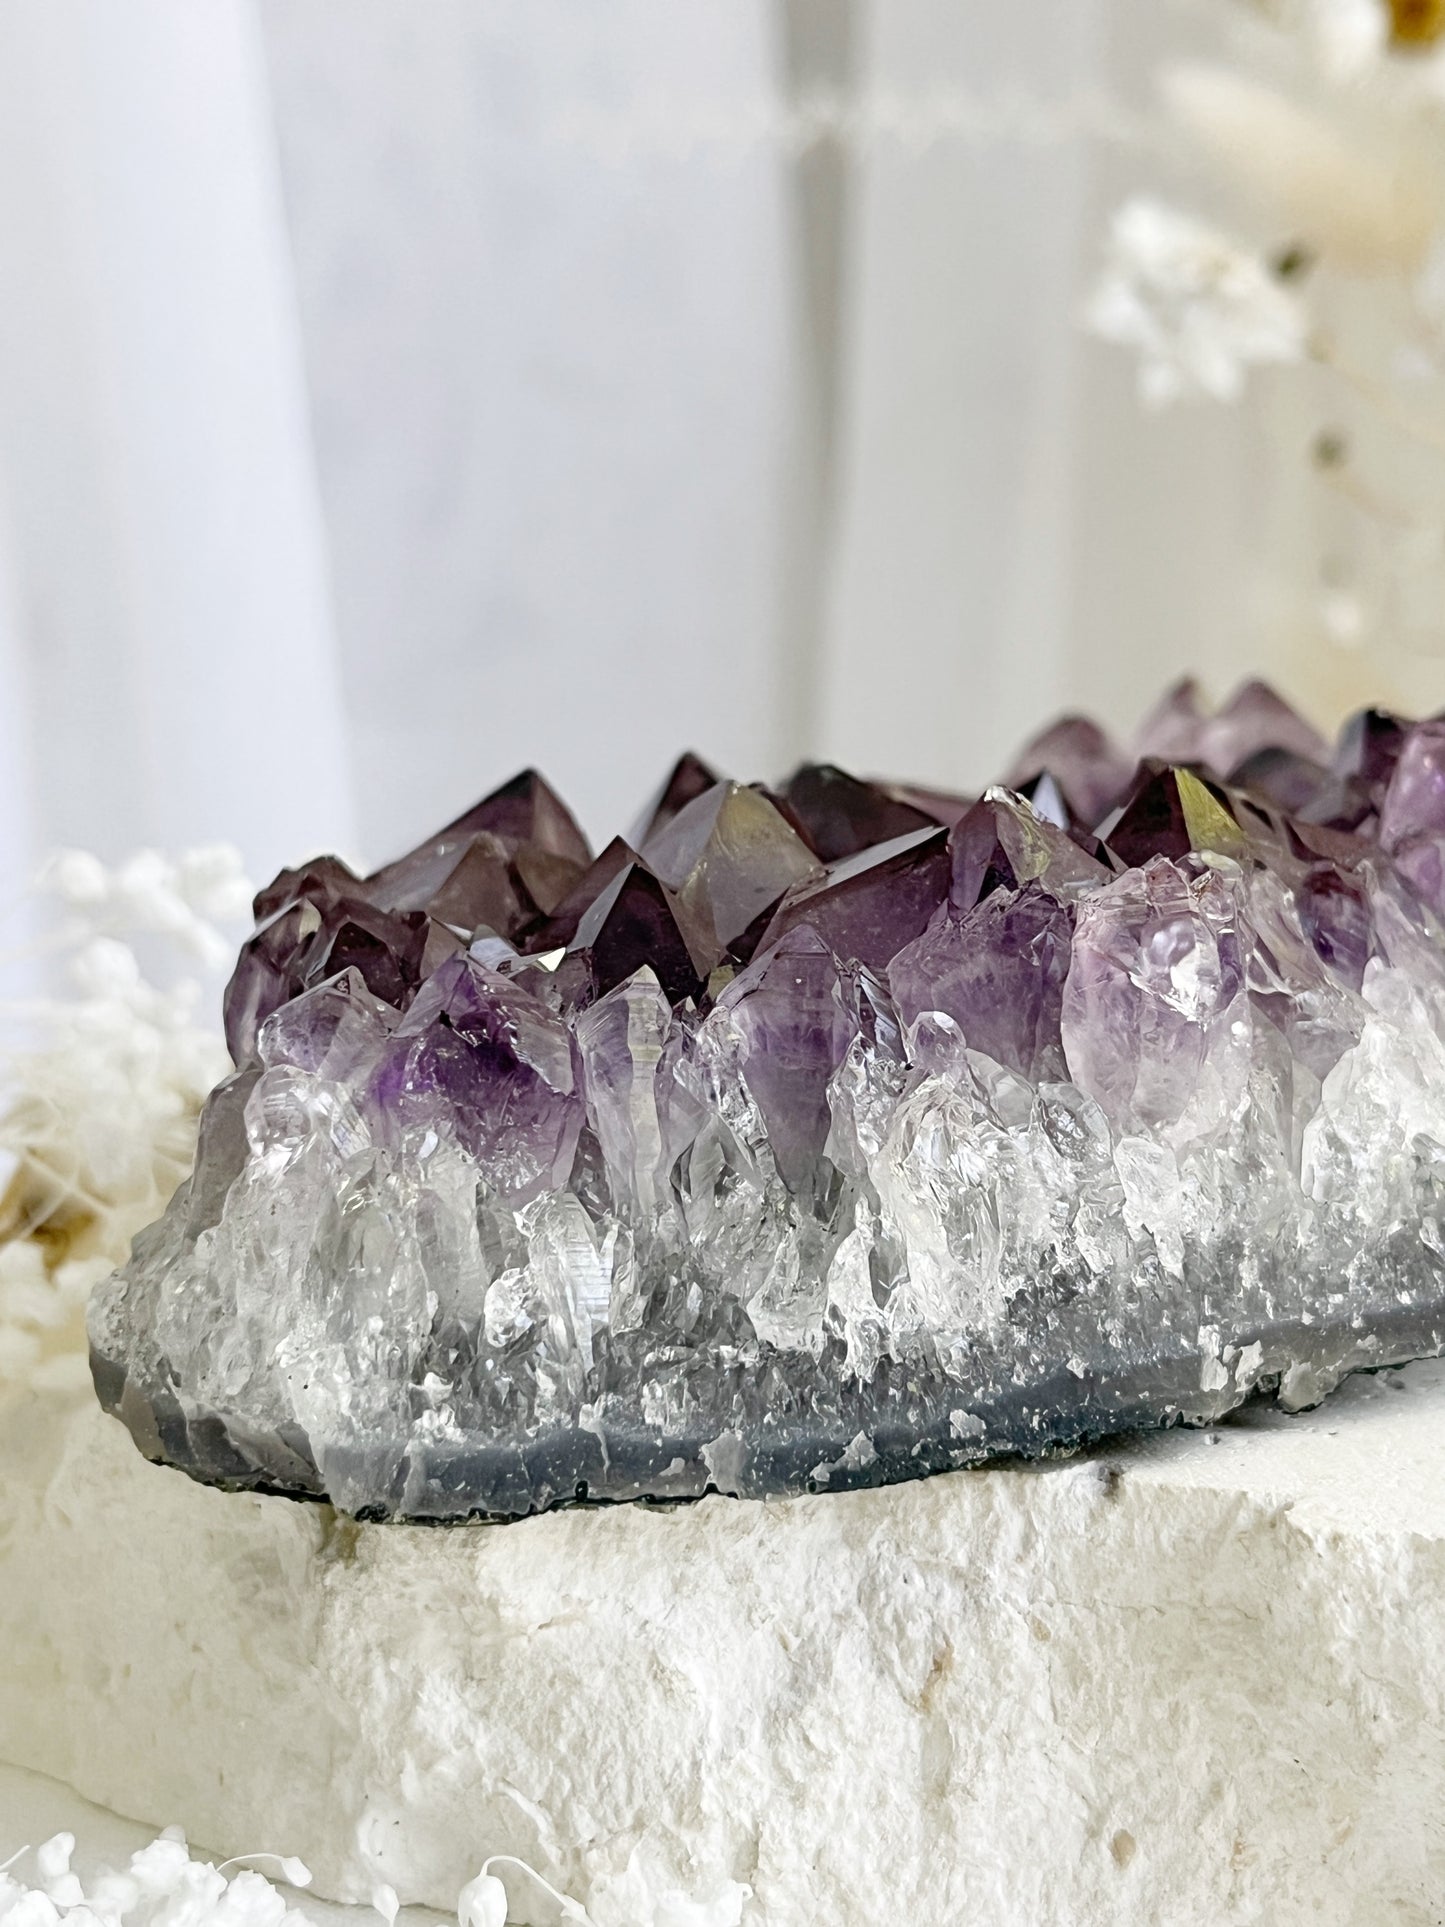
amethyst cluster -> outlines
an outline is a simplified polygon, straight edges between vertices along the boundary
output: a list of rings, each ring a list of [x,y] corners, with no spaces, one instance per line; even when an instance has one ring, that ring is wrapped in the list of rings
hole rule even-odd
[[[522,774],[406,856],[363,878],[332,856],[283,873],[263,892],[224,1005],[236,1071],[207,1104],[195,1173],[91,1307],[95,1383],[145,1452],[218,1484],[317,1496],[369,1517],[510,1516],[573,1500],[834,1489],[1064,1446],[1128,1427],[1213,1419],[1251,1394],[1314,1403],[1348,1370],[1445,1350],[1445,723],[1363,712],[1330,744],[1257,682],[1210,715],[1187,683],[1163,699],[1128,756],[1080,717],[1055,724],[978,800],[806,765],[778,788],[738,784],[685,755],[637,826],[595,856],[563,802],[535,772]]]

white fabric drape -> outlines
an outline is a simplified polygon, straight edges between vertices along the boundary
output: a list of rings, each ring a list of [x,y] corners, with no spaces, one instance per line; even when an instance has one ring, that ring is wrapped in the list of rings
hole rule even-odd
[[[308,0],[0,0],[0,854],[8,892],[44,847],[237,840],[258,875],[325,845],[376,860],[529,761],[546,767],[598,837],[618,828],[685,742],[745,776],[771,774],[805,751],[956,784],[979,779],[1066,697],[1137,711],[1152,685],[1216,647],[1241,606],[1230,558],[1244,445],[1234,427],[1139,423],[1124,363],[1078,336],[1078,306],[1102,203],[1128,167],[1091,144],[1077,102],[1131,79],[1131,37],[1153,0],[1024,0],[990,10],[932,0]],[[1182,580],[1205,600],[1168,627]],[[981,111],[931,118],[941,96]]]
[[[905,139],[879,143],[860,163],[847,315],[852,335],[840,510],[828,594],[828,652],[821,692],[822,742],[847,765],[910,771],[943,783],[982,782],[996,775],[1011,746],[1059,702],[1071,625],[1071,404],[1082,352],[1077,320],[1087,157],[1083,139],[1068,137],[1068,108],[1097,78],[1098,9],[1093,0],[979,9],[915,0],[878,0],[867,16],[864,68],[871,89],[921,101],[943,83],[976,96],[1054,103],[1057,132],[1030,140],[1026,110],[989,141],[964,132],[917,150]]]
[[[20,671],[3,693],[10,734],[28,742],[31,842],[86,842],[113,855],[132,844],[236,838],[259,869],[306,842],[353,839],[347,749],[326,559],[270,113],[255,17],[245,0],[24,0],[0,8],[0,459],[12,568],[10,668]]]
[[[432,0],[424,9],[371,1],[274,0],[263,9],[286,175],[366,853],[430,828],[529,761],[544,766],[598,835],[621,828],[687,742],[750,775],[778,763],[779,570],[787,531],[794,345],[785,158],[767,144],[722,160],[685,131],[776,98],[776,46],[765,0],[677,5],[675,0]],[[626,135],[613,155],[588,136],[586,115],[602,112]],[[664,112],[684,134],[670,147],[649,134]]]

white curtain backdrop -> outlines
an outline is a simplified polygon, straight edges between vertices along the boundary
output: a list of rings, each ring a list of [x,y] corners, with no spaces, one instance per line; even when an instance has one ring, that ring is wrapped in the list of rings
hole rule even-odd
[[[305,840],[353,840],[354,818],[341,673],[270,107],[255,16],[243,0],[23,3],[0,8],[0,474],[11,592],[0,611],[19,627],[4,649],[6,739],[27,745],[29,811],[10,820],[30,840],[11,873],[49,843],[86,842],[113,854],[139,842],[201,841],[234,834],[260,866]]]
[[[325,846],[376,861],[529,761],[546,768],[598,838],[619,827],[685,743],[752,777],[808,752],[951,783],[978,781],[1065,699],[1132,716],[1171,670],[1243,657],[1239,495],[1249,450],[1236,417],[1141,422],[1124,362],[1080,337],[1077,314],[1104,204],[1137,163],[1091,135],[1108,97],[1136,92],[1157,9],[1149,0],[1023,0],[988,9],[939,0],[122,0],[0,0],[0,869],[12,890],[46,846],[77,841],[104,852],[232,837],[258,875]]]

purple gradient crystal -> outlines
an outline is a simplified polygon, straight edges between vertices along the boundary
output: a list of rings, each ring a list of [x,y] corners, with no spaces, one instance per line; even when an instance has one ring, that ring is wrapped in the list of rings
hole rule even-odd
[[[722,780],[721,776],[691,750],[680,756],[660,788],[640,815],[626,839],[633,848],[639,849],[691,802]]]
[[[449,838],[461,838],[479,831],[488,831],[513,848],[531,847],[563,859],[581,871],[591,861],[591,850],[586,838],[565,803],[538,772],[528,769],[509,780],[446,828],[431,845]]]
[[[1011,790],[1022,791],[1028,782],[1045,772],[1053,777],[1076,821],[1091,826],[1097,825],[1121,799],[1130,782],[1135,764],[1121,753],[1098,725],[1083,716],[1067,715],[1032,739],[1017,757],[1004,781]]]
[[[829,1128],[828,1084],[859,1028],[844,971],[832,949],[815,930],[805,927],[789,931],[764,951],[723,990],[708,1024],[715,1033],[726,1029],[737,1041],[741,1074],[763,1118],[778,1171],[790,1188],[800,1188],[815,1174]]]
[[[638,851],[621,837],[614,837],[556,906],[549,916],[526,933],[523,944],[526,951],[545,951],[570,945],[587,910],[628,865],[638,860]]]
[[[257,893],[253,903],[253,918],[258,925],[289,904],[308,900],[319,905],[344,897],[364,897],[366,893],[363,881],[340,859],[334,856],[321,856],[298,868],[283,869],[272,882]]]
[[[1389,850],[1397,850],[1418,836],[1445,833],[1445,721],[1428,721],[1417,724],[1406,734],[1381,806],[1379,831],[1381,844]]]
[[[913,831],[831,866],[827,873],[792,890],[779,906],[762,937],[762,946],[774,944],[790,932],[806,927],[816,932],[835,954],[882,974],[897,951],[925,927],[947,894],[951,868],[947,832],[941,825]]]
[[[1224,790],[1219,785],[1177,768],[1146,762],[1141,768],[1138,783],[1115,817],[1099,827],[1105,847],[1127,867],[1140,866],[1156,855],[1179,859],[1193,850],[1213,849],[1228,855],[1241,841],[1239,826],[1230,813]]]
[[[1289,751],[1301,759],[1323,766],[1329,759],[1329,747],[1320,733],[1262,681],[1252,680],[1243,684],[1204,729],[1203,759],[1210,767],[1229,777],[1243,763],[1267,747]]]
[[[934,826],[940,819],[876,785],[859,779],[831,764],[804,764],[788,780],[780,793],[801,823],[811,848],[824,863],[833,864],[877,845]]]
[[[1416,723],[1406,736],[1380,808],[1380,842],[1393,858],[1398,869],[1437,914],[1445,917],[1445,722]]]
[[[677,901],[640,858],[634,858],[621,868],[583,914],[569,949],[589,964],[596,995],[606,994],[645,967],[650,968],[674,1004],[700,994],[703,973],[683,933]],[[707,968],[718,959],[707,953]]]
[[[1380,709],[1365,709],[1349,717],[1341,728],[1331,762],[1332,769],[1338,777],[1358,782],[1373,800],[1381,798],[1393,772],[1409,728],[1405,721]]]
[[[1160,763],[1184,765],[1203,761],[1207,719],[1202,707],[1199,686],[1194,678],[1186,677],[1170,687],[1145,717],[1136,734],[1135,751],[1139,759],[1151,759]]]
[[[227,1043],[234,1062],[240,1067],[254,1061],[258,1034],[264,1021],[301,988],[295,965],[306,945],[322,927],[322,913],[315,904],[304,899],[286,905],[267,916],[243,946],[223,997],[223,1020]]]
[[[427,983],[383,1051],[369,1089],[369,1110],[391,1134],[413,1126],[446,1129],[465,1148],[497,1191],[517,1204],[566,1182],[585,1115],[574,1044],[566,1023],[540,1000],[466,956],[447,961]]]
[[[997,887],[964,914],[942,911],[928,930],[893,959],[888,980],[901,1020],[909,1026],[929,1012],[941,1012],[955,1021],[968,1046],[1033,1080],[1063,1078],[1065,1071],[1060,1026],[1063,991],[1070,963],[1074,910],[1036,880],[1017,887]]]
[[[257,1053],[268,1070],[284,1064],[332,1080],[350,1079],[375,1058],[400,1021],[398,1011],[370,993],[359,971],[349,967],[333,978],[296,997],[272,1013],[261,1027]]]
[[[1131,771],[1101,731],[1075,717],[1044,733],[980,802],[805,766],[779,792],[724,781],[684,756],[648,812],[639,848],[617,839],[595,860],[556,793],[528,771],[413,851],[362,879],[333,857],[285,871],[266,889],[225,999],[228,1036],[240,1067],[206,1106],[195,1175],[96,1302],[90,1330],[98,1389],[145,1447],[214,1482],[295,1490],[380,1516],[515,1514],[572,1498],[694,1497],[722,1479],[754,1494],[946,1469],[985,1454],[1072,1445],[1118,1427],[1215,1418],[1265,1382],[1311,1401],[1347,1370],[1445,1346],[1444,1180],[1445,720],[1407,726],[1377,711],[1348,723],[1333,754],[1272,691],[1247,683],[1214,715],[1185,683],[1145,723],[1146,762]]]
[[[822,876],[822,866],[781,812],[760,790],[722,781],[687,805],[644,846],[643,854],[651,871],[672,893],[687,926],[694,956],[712,966],[727,957],[745,963],[752,955],[770,912],[790,889]]]
[[[1192,1121],[1225,1115],[1244,1087],[1251,1059],[1238,905],[1225,878],[1210,868],[1196,875],[1162,856],[1113,880],[1078,906],[1072,958],[1062,998],[1061,1029],[1069,1076],[1121,1131],[1187,1131]]]
[[[1273,746],[1258,749],[1235,766],[1229,784],[1290,814],[1309,809],[1332,784],[1330,773],[1319,763],[1288,749]],[[1341,809],[1345,805],[1341,791]]]
[[[1037,879],[1056,893],[1072,893],[1104,882],[1110,872],[1061,828],[1043,818],[1010,791],[993,790],[952,828],[949,838],[951,873],[949,900],[955,916],[961,916],[997,888],[1012,890]]]
[[[1362,985],[1365,967],[1374,947],[1373,922],[1368,897],[1360,882],[1330,865],[1321,863],[1308,870],[1299,883],[1297,894],[1302,929],[1318,956],[1357,993]]]
[[[379,906],[398,911],[420,910],[469,936],[484,927],[512,940],[553,913],[592,863],[586,839],[560,799],[535,771],[522,772],[438,834],[366,879],[366,895]]]
[[[484,928],[512,938],[537,921],[542,909],[525,885],[513,862],[514,852],[493,833],[483,831],[423,848],[367,881],[372,900],[393,911],[424,911],[454,930],[471,935]],[[575,869],[568,869],[569,881],[576,881]]]
[[[431,926],[425,912],[413,911],[392,915],[365,902],[342,899],[330,910],[300,958],[300,987],[312,987],[349,968],[357,970],[375,996],[396,1008],[402,1008],[421,979]]]
[[[243,947],[223,1003],[227,1043],[237,1064],[254,1059],[260,1023],[289,999],[349,968],[356,969],[374,996],[400,1010],[423,978],[430,926],[424,912],[392,915],[358,899],[330,898],[321,906],[303,899],[273,914]]]

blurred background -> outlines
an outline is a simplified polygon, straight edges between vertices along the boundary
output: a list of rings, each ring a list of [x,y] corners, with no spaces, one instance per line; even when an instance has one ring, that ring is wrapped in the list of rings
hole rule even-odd
[[[255,877],[323,847],[374,864],[530,762],[545,768],[597,841],[626,823],[684,744],[740,776],[774,776],[805,755],[965,788],[1001,771],[1018,741],[1063,707],[1084,706],[1126,730],[1170,678],[1196,671],[1215,697],[1259,671],[1325,724],[1367,699],[1424,711],[1445,702],[1438,615],[1427,569],[1412,623],[1369,622],[1364,537],[1340,527],[1310,478],[1335,405],[1268,368],[1230,405],[1140,406],[1135,360],[1082,325],[1112,209],[1139,186],[1164,180],[1203,203],[1219,185],[1159,104],[1159,72],[1178,59],[1280,67],[1281,11],[1227,0],[604,0],[0,0],[0,871],[19,882],[48,847],[237,842]],[[1272,246],[1299,238],[1277,211],[1257,227]]]

